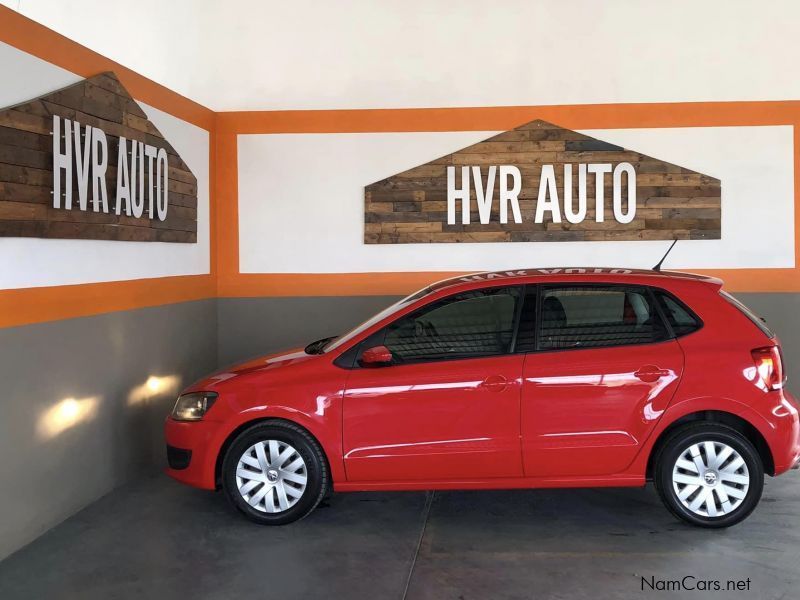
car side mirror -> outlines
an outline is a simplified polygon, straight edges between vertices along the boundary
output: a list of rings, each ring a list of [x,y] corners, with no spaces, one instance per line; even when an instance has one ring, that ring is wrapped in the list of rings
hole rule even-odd
[[[392,353],[386,346],[380,345],[365,350],[362,354],[360,361],[361,364],[366,367],[373,367],[386,366],[392,363],[393,357]]]

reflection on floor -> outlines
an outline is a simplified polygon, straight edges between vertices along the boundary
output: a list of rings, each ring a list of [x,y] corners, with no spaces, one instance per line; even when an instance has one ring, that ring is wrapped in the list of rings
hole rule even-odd
[[[761,505],[749,519],[735,528],[713,531],[692,528],[675,521],[661,506],[652,489],[467,492],[336,494],[305,520],[282,528],[267,528],[250,524],[228,507],[222,495],[186,488],[161,475],[119,488],[0,564],[0,598],[107,599],[142,598],[175,599],[280,598],[414,599],[585,598],[630,598],[653,594],[648,583],[692,577],[722,581],[750,579],[750,592],[737,592],[744,598],[794,597],[800,583],[800,473],[796,472],[768,482]]]

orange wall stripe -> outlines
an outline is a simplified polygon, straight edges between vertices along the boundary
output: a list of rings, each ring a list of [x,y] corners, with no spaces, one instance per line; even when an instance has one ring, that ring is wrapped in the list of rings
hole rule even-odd
[[[0,328],[148,307],[211,298],[214,294],[214,280],[212,275],[196,275],[101,283],[20,289],[0,290]]]
[[[238,197],[238,143],[236,134],[219,126],[218,122],[216,134],[215,160],[216,170],[214,194],[217,200],[214,214],[216,237],[216,272],[220,279],[233,280],[239,273]]]
[[[214,279],[214,294],[216,294],[216,277],[218,265],[218,239],[217,216],[218,206],[217,197],[217,154],[216,150],[217,146],[217,136],[215,125],[209,132],[209,155],[208,159],[209,177],[209,250],[210,254],[209,259],[209,268],[210,274]]]
[[[239,134],[300,133],[365,133],[506,130],[537,118],[547,120],[571,129],[582,129],[715,126],[733,126],[794,124],[800,115],[800,101],[737,102],[625,104],[443,108],[285,111],[241,112],[218,112],[218,127]]]
[[[137,99],[181,119],[210,131],[214,123],[214,112],[207,108],[93,51],[4,6],[0,6],[0,40],[21,50],[83,77],[89,77],[103,71],[114,71],[128,91]]]

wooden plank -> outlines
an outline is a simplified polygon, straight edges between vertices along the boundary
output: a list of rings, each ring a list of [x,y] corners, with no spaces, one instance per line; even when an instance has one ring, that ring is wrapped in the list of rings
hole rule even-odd
[[[196,186],[197,180],[195,176],[191,172],[181,169],[180,169],[175,166],[169,165],[168,168],[168,178],[181,182],[191,184]]]
[[[151,225],[157,229],[164,229],[180,231],[188,231],[197,232],[197,223],[195,219],[191,218],[183,218],[173,213],[174,212],[168,210],[167,217],[163,222],[156,219],[151,220]]]
[[[701,196],[697,197],[652,197],[644,199],[644,205],[649,208],[656,207],[667,209],[680,209],[690,207],[694,209],[703,209],[708,208],[715,209],[718,215],[721,205],[721,199],[718,197],[710,197]]]
[[[537,130],[527,130],[528,138],[533,141],[555,140],[564,141],[586,140],[593,139],[577,132],[564,129],[539,129]]]
[[[689,232],[685,230],[639,230],[635,231],[589,231],[585,232],[585,241],[624,241],[647,240],[658,240],[689,239]]]
[[[499,165],[514,164],[518,162],[523,162],[529,164],[551,164],[558,161],[556,158],[559,153],[548,151],[540,152],[527,152],[519,153],[497,152],[482,154],[454,154],[453,159],[453,165],[477,166],[480,165]]]
[[[76,208],[70,210],[56,209],[47,206],[47,220],[51,222],[56,221],[61,221],[75,223],[94,223],[117,224],[120,218],[113,210],[108,213],[96,212],[92,210],[82,211]]]
[[[721,230],[721,219],[709,219],[650,219],[646,220],[646,229],[667,229],[671,230],[675,229],[696,230]]]
[[[0,220],[15,220],[32,221],[45,218],[47,213],[47,207],[41,204],[20,202],[9,202],[0,200]]]
[[[0,237],[45,237],[47,223],[41,220],[33,221],[11,220],[4,220],[0,219]]]
[[[31,114],[15,109],[9,109],[4,111],[0,112],[0,126],[36,133],[43,135],[49,135],[52,127],[52,120],[42,116]]]
[[[547,224],[547,230],[583,231],[604,230],[630,230],[645,229],[646,225],[646,220],[641,218],[635,219],[627,224],[622,224],[612,219],[608,219],[601,222],[598,222],[593,219],[586,219],[582,222],[578,224],[572,224],[565,220],[560,223],[555,223],[551,222]]]
[[[442,222],[428,222],[426,223],[380,223],[380,233],[411,233],[434,232],[442,232]]]
[[[29,185],[7,182],[0,182],[0,201],[37,203],[48,205],[52,205],[52,191],[51,186]]]
[[[642,174],[637,176],[637,184],[647,186],[651,185],[656,186],[663,186],[668,185],[672,187],[677,186],[692,186],[707,185],[719,183],[719,180],[703,174],[695,173],[697,174]]]
[[[8,127],[0,127],[0,144],[6,145],[12,147],[17,147],[48,152],[52,152],[52,137],[32,132]]]
[[[52,153],[43,152],[43,151],[11,146],[4,144],[0,144],[0,163],[46,170],[52,170]]]
[[[159,230],[157,233],[157,240],[161,242],[196,243],[197,239],[197,232],[166,230]]]
[[[583,241],[587,232],[581,231],[537,231],[535,232],[515,232],[511,233],[511,241],[518,242],[542,242],[565,241]]]
[[[197,188],[196,184],[185,183],[175,180],[170,179],[168,182],[168,187],[170,194],[174,192],[177,193],[190,196],[197,196]]]
[[[719,205],[714,207],[702,208],[697,207],[696,204],[687,204],[686,208],[671,208],[663,209],[663,218],[668,219],[720,219],[720,210]]]
[[[89,239],[112,240],[117,239],[117,234],[118,226],[111,224],[77,223],[70,222],[47,222],[47,237],[63,238],[68,239]]]
[[[155,126],[147,119],[132,114],[126,113],[123,119],[123,123],[125,126],[143,133],[159,136],[161,135]]]
[[[155,229],[148,227],[144,227],[120,225],[118,229],[117,239],[123,241],[159,241],[158,236],[159,232]]]
[[[440,164],[429,165],[423,165],[397,174],[395,177],[408,178],[431,178],[446,177],[446,165]]]
[[[503,132],[487,139],[485,142],[506,142],[527,141],[532,139],[529,131],[521,130],[508,130],[510,131]]]
[[[463,149],[458,152],[459,155],[470,154],[476,154],[517,153],[527,153],[540,151],[563,152],[567,142],[561,141],[526,141],[497,141],[493,142],[487,141],[481,142]],[[569,142],[572,143],[580,143],[578,142]]]
[[[172,191],[170,191],[168,195],[168,206],[177,206],[196,207],[197,203],[197,198],[193,195],[182,194]]]
[[[0,182],[20,184],[27,184],[35,186],[46,186],[48,189],[48,194],[52,189],[52,172],[49,170],[32,168],[15,165],[0,163]]]
[[[565,150],[572,152],[623,152],[626,150],[620,146],[599,140],[590,138],[588,139],[569,141],[565,142]]]

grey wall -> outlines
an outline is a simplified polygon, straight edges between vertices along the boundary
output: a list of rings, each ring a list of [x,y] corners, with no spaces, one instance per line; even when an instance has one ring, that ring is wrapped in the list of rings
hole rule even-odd
[[[165,464],[162,431],[163,420],[171,407],[177,390],[216,367],[217,312],[214,300],[206,300],[5,329],[0,329],[0,379],[3,385],[0,409],[0,559],[123,482],[140,473],[159,469]],[[159,377],[160,388],[146,386],[149,377]],[[70,409],[76,407],[88,413],[80,420]],[[77,399],[65,408],[64,399]]]
[[[228,298],[218,299],[218,359],[221,367],[235,362],[267,353],[305,345],[317,339],[344,333],[401,298],[394,296],[352,296],[348,297]]]

